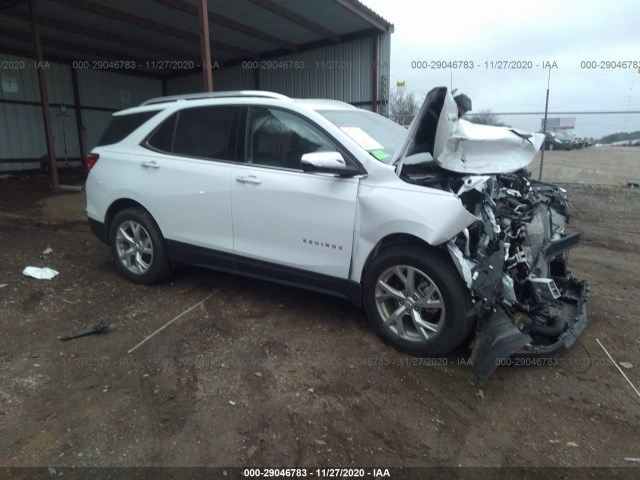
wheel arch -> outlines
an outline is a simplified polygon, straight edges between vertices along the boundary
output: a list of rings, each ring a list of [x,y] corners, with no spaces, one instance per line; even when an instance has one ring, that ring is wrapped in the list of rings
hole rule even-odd
[[[394,233],[386,236],[379,240],[369,253],[360,272],[360,277],[359,281],[362,282],[368,269],[375,258],[383,252],[391,248],[404,245],[426,249],[436,253],[440,253],[442,256],[450,261],[450,256],[445,254],[446,252],[443,248],[431,245],[420,237],[406,233]]]
[[[157,227],[161,234],[163,233],[157,222],[151,213],[141,203],[129,198],[120,198],[112,203],[107,210],[105,217],[105,227],[107,232],[110,232],[111,227],[111,223],[116,214],[125,209],[130,208],[137,208],[146,212],[151,218]],[[107,235],[107,244],[109,244],[109,235]]]

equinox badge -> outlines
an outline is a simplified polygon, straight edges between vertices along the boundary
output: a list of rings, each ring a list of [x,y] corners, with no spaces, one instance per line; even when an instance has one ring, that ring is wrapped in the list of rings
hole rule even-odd
[[[336,250],[338,250],[342,251],[343,247],[340,245],[313,240],[305,238],[301,239],[305,244],[315,246],[324,247]]]

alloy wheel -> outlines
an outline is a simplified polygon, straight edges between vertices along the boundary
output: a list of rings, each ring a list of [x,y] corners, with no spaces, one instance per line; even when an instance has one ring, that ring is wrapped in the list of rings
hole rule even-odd
[[[115,239],[118,258],[124,267],[133,274],[141,275],[147,272],[151,266],[153,261],[153,245],[149,234],[141,224],[132,220],[127,220],[120,224],[117,230]]]
[[[380,275],[376,283],[375,298],[376,306],[386,328],[402,339],[414,342],[426,342],[441,330],[445,321],[446,310],[442,294],[433,280],[426,274],[417,268],[406,265],[397,265],[384,270]]]

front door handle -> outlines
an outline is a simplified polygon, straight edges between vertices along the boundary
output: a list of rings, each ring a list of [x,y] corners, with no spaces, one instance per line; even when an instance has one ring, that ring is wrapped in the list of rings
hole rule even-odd
[[[158,168],[161,166],[155,161],[149,161],[143,160],[140,165],[146,168]]]
[[[249,176],[238,176],[236,177],[236,181],[240,183],[261,184],[261,180],[256,177],[257,176],[251,175]]]

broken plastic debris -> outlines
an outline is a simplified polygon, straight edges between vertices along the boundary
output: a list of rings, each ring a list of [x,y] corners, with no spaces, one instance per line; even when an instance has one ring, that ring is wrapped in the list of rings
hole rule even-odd
[[[37,279],[44,279],[49,280],[53,278],[59,274],[59,272],[50,268],[46,267],[38,267],[28,266],[23,270],[23,274]]]
[[[618,364],[623,367],[627,369],[633,368],[633,364],[628,362],[619,362]]]
[[[101,333],[109,328],[109,324],[103,323],[102,322],[90,327],[89,327],[71,335],[58,337],[58,340],[65,341],[84,336]]]
[[[42,260],[48,260],[50,255],[54,252],[53,251],[51,248],[52,247],[47,247],[42,253],[39,257]]]

